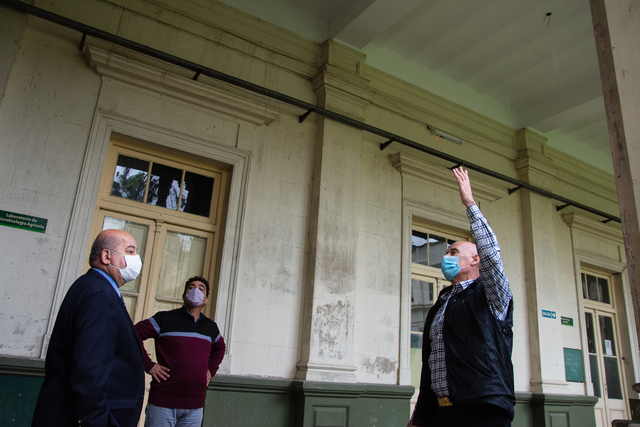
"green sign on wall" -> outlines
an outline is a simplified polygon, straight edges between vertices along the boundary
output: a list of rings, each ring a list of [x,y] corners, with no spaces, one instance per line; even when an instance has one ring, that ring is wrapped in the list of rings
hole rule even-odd
[[[578,382],[584,382],[584,374],[583,365],[582,354],[581,350],[577,349],[564,348],[565,375],[567,381]]]
[[[45,232],[48,219],[41,218],[20,214],[0,210],[0,225],[23,229],[43,233]]]
[[[561,324],[563,325],[570,326],[574,326],[573,319],[574,318],[562,317],[561,318]]]

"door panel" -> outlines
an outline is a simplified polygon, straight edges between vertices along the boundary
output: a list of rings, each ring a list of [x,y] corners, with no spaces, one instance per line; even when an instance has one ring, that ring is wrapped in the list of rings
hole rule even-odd
[[[149,317],[161,310],[170,310],[183,305],[182,296],[186,279],[197,275],[207,276],[211,266],[211,260],[216,258],[213,250],[215,234],[167,224],[162,221],[153,221],[129,215],[100,210],[100,229],[95,231],[96,236],[100,230],[111,229],[119,229],[129,232],[135,238],[143,265],[141,273],[136,280],[125,284],[120,289],[131,317],[134,323]]]
[[[606,418],[605,413],[602,407],[597,406],[594,408],[595,414],[596,427],[603,427],[607,425],[606,422]]]
[[[585,307],[585,323],[587,334],[590,370],[595,396],[599,397],[596,407],[596,420],[602,420],[603,425],[611,425],[611,421],[615,419],[624,419],[626,415],[626,406],[623,385],[623,379],[621,375],[617,335],[614,315],[600,310]]]
[[[171,225],[164,224],[159,234],[157,247],[163,247],[158,256],[154,257],[153,266],[154,275],[157,279],[153,292],[149,294],[147,305],[149,309],[149,317],[158,311],[169,310],[179,307],[183,304],[182,296],[186,279],[195,276],[203,276],[210,268],[210,263],[213,256],[213,250],[214,234]]]
[[[95,231],[95,236],[101,231],[108,229],[116,229],[125,231],[132,235],[136,241],[138,248],[137,252],[142,261],[142,269],[140,275],[133,281],[126,283],[119,289],[125,301],[129,314],[134,322],[142,320],[142,305],[139,301],[144,301],[149,273],[149,261],[152,256],[152,250],[146,250],[153,247],[154,230],[154,222],[140,218],[135,218],[116,213],[101,210],[99,214],[101,227]]]
[[[420,377],[422,366],[422,352],[424,325],[429,309],[432,307],[444,285],[449,283],[441,279],[418,274],[412,274],[411,289],[411,343],[410,352],[411,384],[416,388],[411,400],[411,411],[413,412],[419,393],[420,381]]]

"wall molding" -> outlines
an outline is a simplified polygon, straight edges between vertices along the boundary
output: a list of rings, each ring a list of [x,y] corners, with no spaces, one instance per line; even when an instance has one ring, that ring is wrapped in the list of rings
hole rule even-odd
[[[621,228],[617,228],[614,226],[606,224],[587,218],[576,213],[563,214],[562,217],[565,223],[571,228],[585,233],[590,236],[596,236],[606,240],[608,240],[617,244],[624,244],[623,236]]]
[[[410,175],[424,180],[445,189],[458,193],[458,185],[450,170],[421,160],[404,153],[399,152],[388,156],[392,164],[402,175]],[[508,195],[508,190],[504,187],[497,187],[486,183],[481,180],[473,179],[473,189],[474,197],[481,201],[492,202]]]
[[[90,68],[92,68],[100,75],[122,81],[142,88],[151,90],[155,93],[162,94],[173,98],[211,111],[217,114],[252,124],[256,126],[267,125],[277,117],[280,111],[266,105],[243,98],[225,91],[162,70],[153,66],[141,63],[107,51],[94,46],[87,46],[83,54]]]

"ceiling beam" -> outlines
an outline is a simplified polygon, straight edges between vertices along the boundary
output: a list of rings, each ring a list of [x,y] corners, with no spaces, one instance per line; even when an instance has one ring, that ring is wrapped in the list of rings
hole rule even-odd
[[[345,18],[349,15],[346,13],[329,24],[329,36],[359,49],[363,48],[374,40],[379,35],[404,16],[412,11],[415,7],[421,3],[421,0],[404,0],[399,2],[396,0],[379,0],[373,1],[367,0],[370,4],[356,16],[350,19]]]

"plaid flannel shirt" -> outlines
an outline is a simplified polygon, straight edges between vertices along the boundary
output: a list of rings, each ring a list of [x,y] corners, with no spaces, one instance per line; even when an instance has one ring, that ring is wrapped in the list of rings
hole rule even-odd
[[[479,269],[480,279],[484,282],[487,301],[491,311],[497,319],[502,320],[506,317],[508,308],[512,295],[500,255],[500,248],[494,233],[483,216],[477,205],[472,205],[467,210],[467,215],[470,222],[471,233],[475,242],[480,259]],[[431,373],[431,388],[438,397],[449,396],[447,381],[445,358],[445,350],[443,336],[443,323],[446,310],[450,298],[468,287],[476,279],[456,283],[450,291],[440,297],[444,303],[437,313],[428,332],[431,342],[431,352],[428,362]]]

